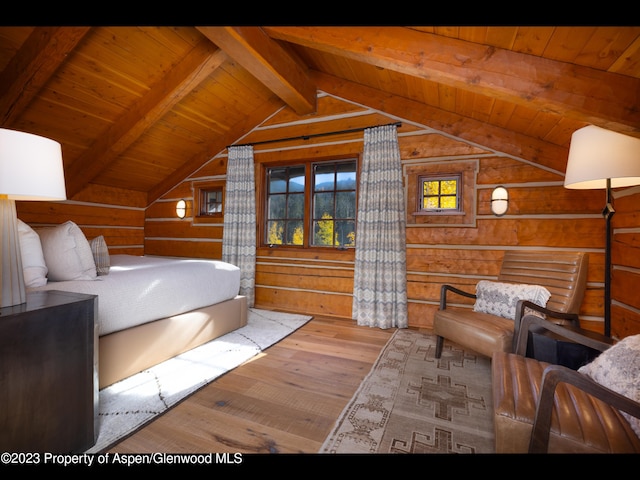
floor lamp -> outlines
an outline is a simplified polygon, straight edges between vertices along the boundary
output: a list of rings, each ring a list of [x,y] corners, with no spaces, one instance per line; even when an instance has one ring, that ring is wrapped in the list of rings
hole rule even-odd
[[[604,323],[604,334],[609,337],[611,333],[611,245],[612,239],[611,220],[615,212],[612,202],[612,188],[626,187],[640,184],[640,139],[591,125],[575,131],[572,135],[564,184],[567,189],[606,189],[606,204],[602,213],[605,219],[606,225],[605,260]]]
[[[18,225],[15,200],[65,200],[66,196],[61,149],[61,145],[57,142],[47,138],[23,132],[0,128],[0,287],[0,308],[9,307],[26,303],[26,295],[18,229]]]

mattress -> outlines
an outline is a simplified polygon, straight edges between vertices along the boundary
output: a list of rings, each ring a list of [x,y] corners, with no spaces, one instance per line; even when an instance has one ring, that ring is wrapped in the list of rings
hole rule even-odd
[[[111,266],[108,275],[99,276],[94,280],[48,282],[45,286],[28,288],[27,291],[59,290],[98,295],[98,334],[101,336],[166,317],[183,313],[234,298],[239,293],[240,281],[240,271],[238,267],[225,262],[214,260],[150,256],[110,255]]]

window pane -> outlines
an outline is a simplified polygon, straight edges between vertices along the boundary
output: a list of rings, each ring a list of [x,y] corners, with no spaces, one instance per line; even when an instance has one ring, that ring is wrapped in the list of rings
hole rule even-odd
[[[351,247],[355,246],[355,221],[336,221],[335,223],[336,233],[335,238],[337,246],[341,246],[346,247],[351,246]]]
[[[269,219],[281,219],[285,218],[286,211],[285,207],[286,195],[271,195],[268,200],[268,215]],[[274,243],[273,241],[268,243]]]
[[[336,219],[355,219],[356,215],[355,209],[356,203],[356,195],[355,191],[351,191],[347,192],[338,192],[336,196]]]
[[[334,246],[334,223],[329,215],[325,215],[322,220],[314,221],[313,232],[314,230],[314,244],[321,246]]]
[[[322,218],[325,214],[330,217],[334,217],[334,195],[332,191],[328,193],[319,193],[315,194],[314,199],[314,219],[318,219]]]
[[[424,195],[438,195],[440,186],[439,181],[428,181],[424,183]]]
[[[304,218],[304,194],[289,194],[288,197],[288,205],[287,218],[302,219]]]
[[[219,189],[214,191],[205,191],[205,206],[207,214],[220,213],[222,212],[222,193]]]
[[[335,165],[333,163],[326,165],[316,165],[315,172],[315,182],[313,186],[316,192],[324,192],[328,190],[335,190]]]
[[[303,224],[301,220],[297,220],[295,221],[288,221],[286,225],[287,225],[287,233],[286,231],[287,244],[296,245],[303,245]]]
[[[441,182],[441,193],[444,195],[455,195],[457,190],[457,181],[455,180],[446,180]]]
[[[286,168],[275,168],[269,170],[269,193],[282,193],[286,192],[287,182],[287,172]]]
[[[355,162],[348,162],[346,163],[342,163],[337,165],[337,190],[355,190],[356,186],[356,166]]]
[[[289,169],[289,192],[304,192],[305,182],[305,170],[303,165],[298,167],[293,167]]]
[[[283,222],[275,221],[267,221],[267,225],[266,244],[282,244],[283,242],[284,225]]]
[[[456,201],[456,197],[442,197],[441,200],[441,204],[442,208],[452,209],[456,209],[457,208]]]

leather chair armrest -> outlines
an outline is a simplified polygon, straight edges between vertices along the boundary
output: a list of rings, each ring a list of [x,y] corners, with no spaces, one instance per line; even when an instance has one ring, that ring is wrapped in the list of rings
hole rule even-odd
[[[579,328],[579,315],[575,313],[569,313],[561,312],[542,307],[528,300],[519,300],[516,305],[516,309],[514,321],[514,352],[516,340],[519,334],[522,319],[525,314],[525,309],[527,308],[542,313],[548,318],[553,318],[559,320],[567,321],[572,325]]]
[[[600,340],[584,334],[579,331],[569,329],[545,319],[532,314],[523,316],[517,335],[514,353],[522,356],[526,356],[527,342],[532,326],[536,326],[550,331],[569,340],[600,351],[610,348],[613,344],[611,340]]]
[[[440,310],[445,310],[447,301],[447,292],[449,291],[456,294],[475,299],[477,298],[475,294],[467,292],[457,288],[450,285],[445,284],[441,286],[440,305]]]
[[[620,394],[601,385],[584,375],[566,367],[558,365],[550,365],[544,371],[530,442],[529,453],[547,453],[548,447],[555,391],[558,384],[563,382],[576,387],[619,410],[627,413],[640,419],[640,403]]]

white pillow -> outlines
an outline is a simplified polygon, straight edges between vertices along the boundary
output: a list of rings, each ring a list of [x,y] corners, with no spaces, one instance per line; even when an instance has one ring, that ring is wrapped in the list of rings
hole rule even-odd
[[[46,285],[48,269],[44,257],[39,235],[28,225],[18,218],[18,230],[24,279],[26,287],[37,287]]]
[[[515,319],[516,308],[518,300],[528,300],[542,307],[546,306],[551,294],[545,287],[537,285],[504,283],[481,280],[476,287],[476,301],[474,305],[474,311],[488,313],[510,319]]]
[[[590,363],[579,368],[577,371],[588,376],[598,383],[614,391],[635,401],[640,403],[640,334],[627,337],[603,352]],[[640,420],[624,412],[620,412],[628,421],[635,433],[640,437]]]
[[[59,226],[36,229],[41,241],[45,261],[48,268],[48,275],[49,281],[87,280],[93,280],[98,276],[90,245],[80,228],[73,221],[68,221]]]

